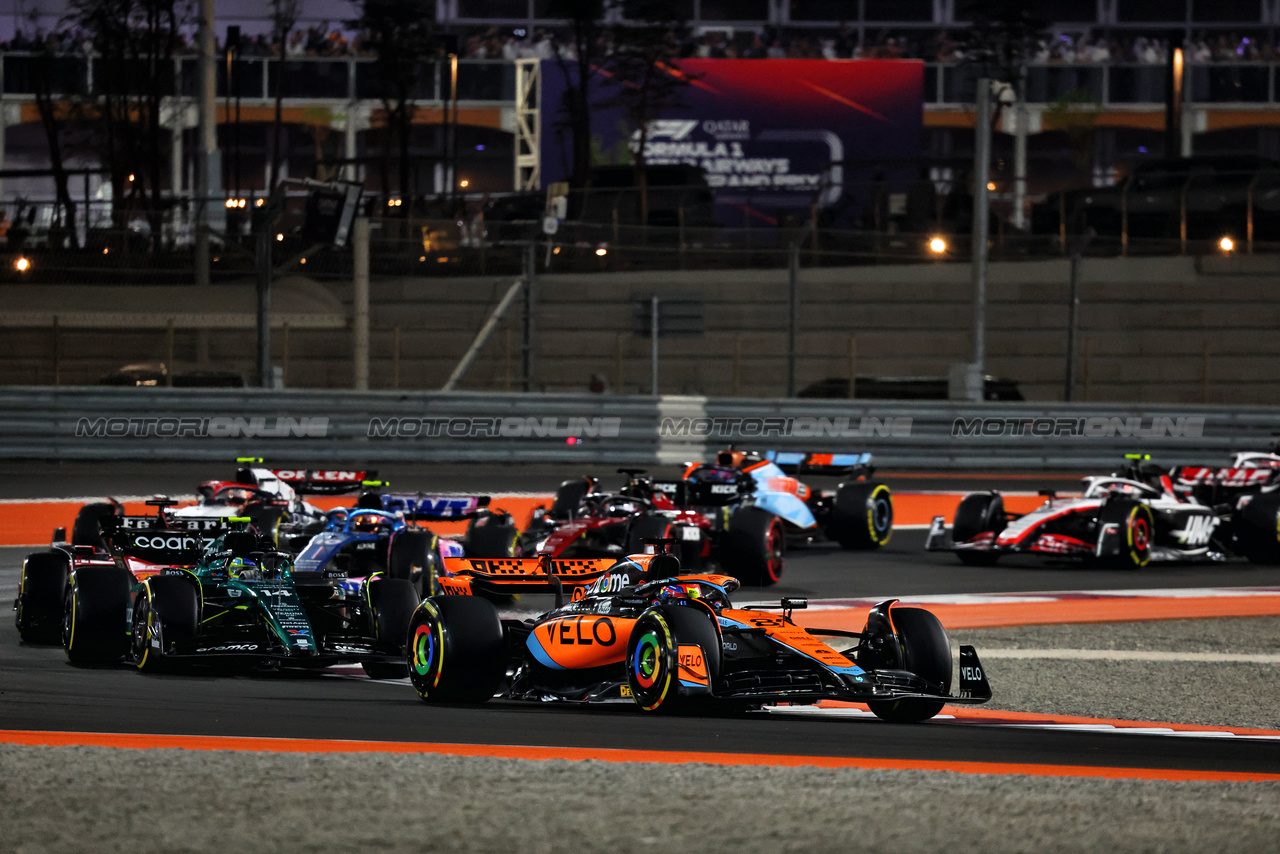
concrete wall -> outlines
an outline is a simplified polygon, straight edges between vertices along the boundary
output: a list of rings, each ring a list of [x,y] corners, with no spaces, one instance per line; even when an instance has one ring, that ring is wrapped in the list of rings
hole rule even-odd
[[[1280,394],[1280,258],[1087,259],[1083,266],[1076,400],[1278,404]],[[649,340],[633,333],[633,299],[647,295],[703,299],[706,331],[695,337],[660,339],[662,392],[781,396],[786,385],[787,281],[785,270],[542,275],[538,295],[538,388],[585,391],[594,373],[628,393],[649,391]],[[949,363],[968,360],[971,313],[969,268],[965,264],[808,269],[801,274],[798,385],[849,374],[850,338],[856,338],[858,374],[865,376],[947,375]],[[390,388],[393,383],[393,329],[401,329],[399,388],[439,388],[511,281],[510,277],[426,278],[375,280],[372,289],[371,388]],[[1031,400],[1063,399],[1069,266],[1065,260],[992,264],[988,294],[988,373],[1016,380]],[[60,345],[62,382],[89,382],[126,362],[163,359],[164,333],[62,332]],[[290,333],[288,383],[308,387],[341,387],[351,382],[349,330],[309,330]],[[461,386],[477,389],[520,387],[520,302],[515,303]],[[0,338],[0,378],[7,383],[52,381],[49,330],[7,330]],[[207,349],[215,367],[252,371],[252,332],[213,332]],[[196,334],[180,331],[176,347],[179,364],[196,356]],[[351,286],[333,282],[334,294],[349,306]]]

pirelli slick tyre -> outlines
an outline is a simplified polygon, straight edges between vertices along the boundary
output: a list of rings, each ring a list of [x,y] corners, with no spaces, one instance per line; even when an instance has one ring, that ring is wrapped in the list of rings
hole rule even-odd
[[[779,582],[784,568],[785,534],[779,518],[760,508],[747,506],[737,509],[732,515],[720,549],[721,570],[734,576],[743,584],[749,586],[769,586]]]
[[[856,482],[840,485],[835,496],[825,531],[828,538],[840,544],[843,549],[871,549],[878,548],[888,543],[892,535],[893,513],[891,492],[886,484],[872,482]]]
[[[403,659],[398,662],[362,662],[362,667],[368,677],[376,679],[402,679],[408,676],[408,665],[404,661],[409,635],[409,626],[419,602],[417,592],[408,580],[376,577],[366,583],[366,594],[372,634],[376,640],[395,646]]]
[[[469,526],[465,540],[465,552],[468,557],[500,559],[517,557],[518,548],[519,531],[510,521],[510,517],[492,517],[474,520]]]
[[[967,494],[962,500],[953,519],[952,532],[953,542],[969,541],[985,532],[997,536],[1007,527],[1007,516],[1004,509],[1002,495],[993,492]],[[991,566],[998,560],[1000,553],[994,550],[962,550],[956,550],[957,558],[964,564],[974,566]]]
[[[198,628],[200,604],[197,582],[194,578],[162,575],[149,578],[141,586],[136,595],[132,615],[131,640],[131,656],[134,664],[141,672],[160,672],[171,669],[172,663],[167,654],[172,643],[177,640],[189,640],[195,637]]]
[[[470,596],[438,596],[421,601],[410,622],[408,660],[410,681],[425,702],[479,704],[492,698],[506,674],[507,652],[503,629],[496,607],[490,601]]]
[[[127,652],[130,609],[130,596],[134,581],[132,574],[118,567],[89,567],[78,570],[66,595],[63,622],[63,646],[69,660],[76,665],[117,662]]]
[[[1152,512],[1145,504],[1125,499],[1112,500],[1103,505],[1099,518],[1099,530],[1111,523],[1118,524],[1119,552],[1104,559],[1110,564],[1118,568],[1133,569],[1146,566],[1150,561],[1155,529]]]
[[[389,578],[409,581],[424,599],[437,593],[437,580],[440,569],[436,535],[430,531],[409,529],[399,532],[391,544],[387,570]]]
[[[1259,564],[1280,564],[1280,492],[1256,495],[1236,513],[1237,518],[1233,525],[1235,536],[1235,549],[1251,562]]]
[[[931,612],[919,608],[893,607],[890,612],[896,638],[902,654],[904,668],[936,686],[942,694],[950,693],[952,662],[949,639],[940,622]],[[936,716],[942,709],[945,701],[914,698],[869,702],[868,706],[874,714],[884,720],[897,723],[921,722]]]
[[[122,512],[120,506],[113,502],[95,502],[81,507],[73,524],[71,541],[72,545],[80,545],[100,547],[103,545],[102,532],[102,522],[104,518],[118,515]]]
[[[67,554],[56,550],[27,555],[21,570],[18,597],[16,601],[15,622],[21,640],[26,643],[56,644],[60,642],[64,604],[70,569]]]
[[[628,642],[626,664],[627,682],[632,698],[643,711],[653,713],[678,713],[690,711],[709,700],[715,683],[719,676],[722,650],[720,638],[708,615],[696,606],[665,605],[653,608],[641,615],[633,627]]]

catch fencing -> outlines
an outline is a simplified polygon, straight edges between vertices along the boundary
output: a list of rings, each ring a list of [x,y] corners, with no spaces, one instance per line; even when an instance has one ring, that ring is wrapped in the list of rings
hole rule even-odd
[[[1280,426],[1280,409],[1182,405],[1152,406],[805,400],[528,394],[340,392],[294,390],[53,387],[12,387],[0,390],[0,459],[127,461],[220,461],[239,456],[260,456],[279,464],[474,462],[663,465],[708,459],[722,447],[819,452],[870,452],[879,468],[945,471],[1024,470],[1077,470],[1113,468],[1124,453],[1145,452],[1162,462],[1224,462],[1231,451],[1269,449]]]

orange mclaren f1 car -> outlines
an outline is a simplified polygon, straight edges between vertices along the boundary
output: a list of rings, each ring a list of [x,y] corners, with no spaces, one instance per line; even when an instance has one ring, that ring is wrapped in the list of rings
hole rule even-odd
[[[792,619],[792,611],[808,606],[804,599],[784,599],[776,606],[733,607],[728,596],[740,586],[735,578],[713,574],[684,574],[675,555],[663,553],[599,559],[556,560],[549,557],[493,560],[450,558],[440,582],[443,594],[422,601],[410,622],[408,662],[412,684],[425,702],[482,703],[494,697],[540,701],[593,702],[629,698],[649,713],[705,707],[745,710],[778,703],[808,703],[823,699],[865,702],[878,717],[895,722],[921,721],[937,715],[945,703],[977,704],[990,700],[991,690],[973,646],[960,645],[958,695],[951,695],[952,663],[950,640],[937,618],[925,609],[898,606],[893,598],[871,608],[861,632],[800,627]],[[508,592],[556,593],[557,607],[533,620],[502,619],[491,601],[469,594],[495,588]]]

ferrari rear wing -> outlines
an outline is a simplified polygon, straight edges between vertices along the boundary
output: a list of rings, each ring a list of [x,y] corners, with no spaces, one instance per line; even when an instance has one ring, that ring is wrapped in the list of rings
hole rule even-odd
[[[774,463],[787,474],[800,475],[829,475],[870,474],[875,470],[871,467],[871,453],[838,454],[826,453],[809,453],[768,450],[761,453],[763,458]]]
[[[588,587],[618,563],[616,558],[574,559],[555,559],[543,557],[490,559],[474,558],[447,558],[443,560],[444,572],[438,579],[442,594],[451,595],[509,595],[521,593],[555,594],[559,600],[568,591],[573,599],[582,598]]]

